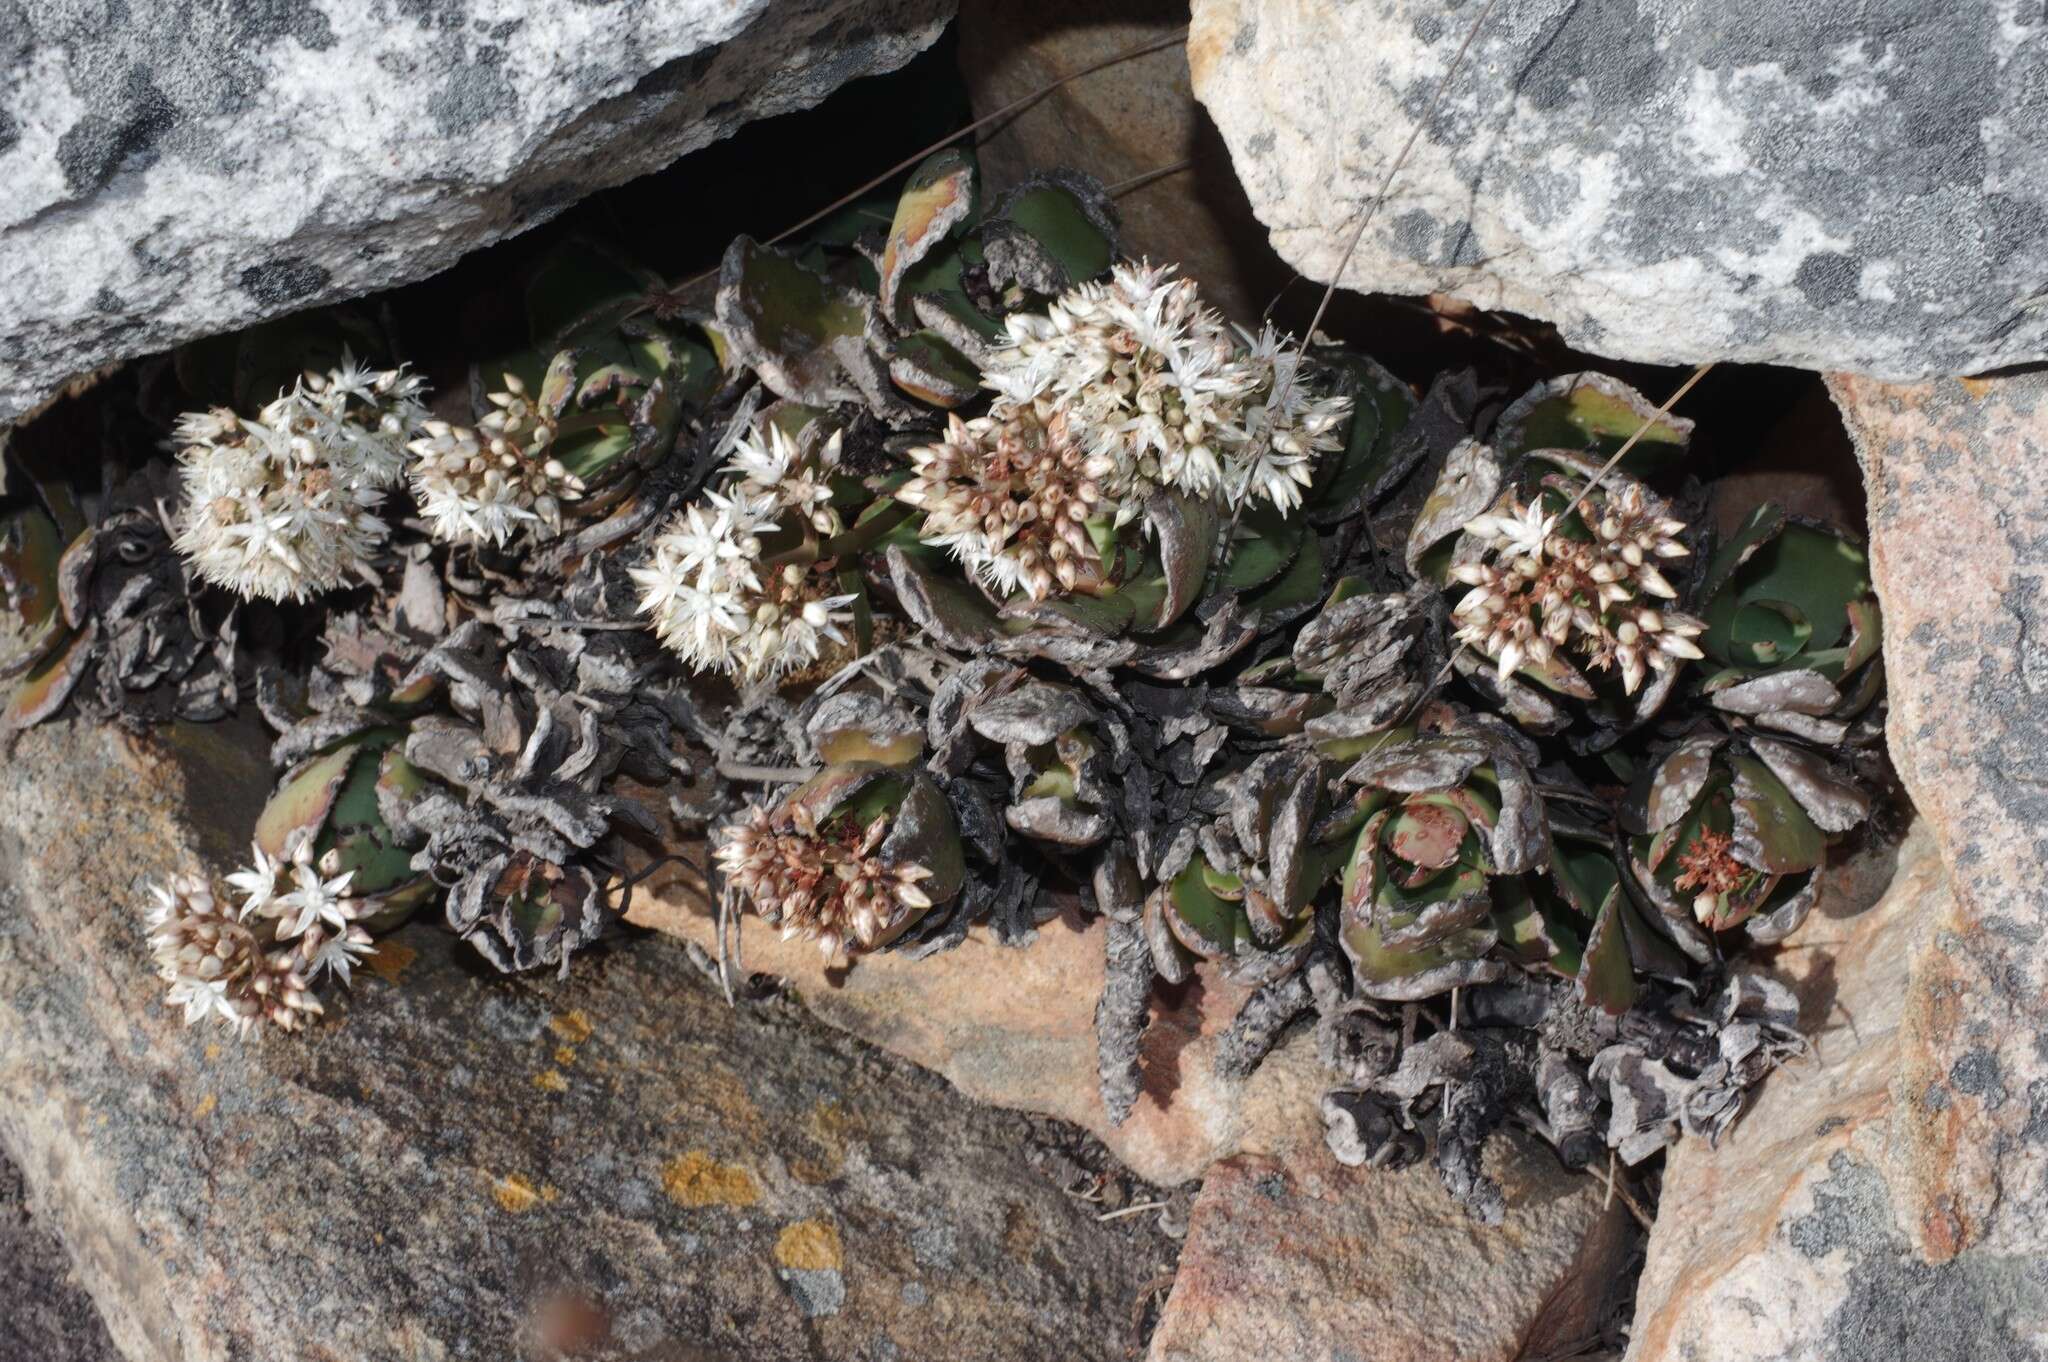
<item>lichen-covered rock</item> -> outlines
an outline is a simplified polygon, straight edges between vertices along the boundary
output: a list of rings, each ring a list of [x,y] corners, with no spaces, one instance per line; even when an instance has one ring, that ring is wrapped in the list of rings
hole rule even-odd
[[[1489,1145],[1486,1170],[1502,1182],[1508,1207],[1501,1226],[1482,1226],[1449,1194],[1434,1170],[1421,1163],[1396,1172],[1339,1168],[1314,1149],[1285,1158],[1242,1155],[1214,1167],[1191,1215],[1188,1240],[1149,1352],[1152,1362],[1225,1362],[1262,1357],[1301,1362],[1490,1362],[1574,1356],[1598,1335],[1632,1239],[1621,1202],[1604,1207],[1600,1182],[1565,1170],[1549,1150],[1518,1134]]]
[[[1881,900],[1859,913],[1860,894],[1838,873],[1822,908],[1789,942],[1778,963],[1802,1001],[1802,1023],[1816,1038],[1815,1063],[1774,1077],[1719,1148],[1688,1139],[1671,1151],[1639,1289],[1629,1362],[1762,1362],[1781,1359],[2032,1358],[2048,1335],[2048,1278],[2013,1230],[2038,1221],[2039,1201],[2004,1207],[1996,1245],[1968,1241],[1982,1208],[1967,1165],[2013,1159],[1967,1113],[1996,1067],[1959,1070],[1944,1057],[1944,1017],[1956,1008],[1949,959],[1963,924],[1930,828],[1919,823],[1897,850],[1897,871]],[[2000,1098],[2032,1113],[2036,1124],[2043,1108],[2039,1091]],[[1873,866],[1850,869],[1868,879]]]
[[[1872,5],[1843,0],[1789,6],[1761,0],[1520,0],[1496,5],[1339,282],[1362,291],[1447,294],[1556,322],[1569,342],[1594,353],[1641,361],[1747,360],[1903,377],[1979,371],[2048,354],[2048,316],[2034,292],[2048,276],[2048,142],[2048,15],[1998,0]],[[1358,218],[1424,115],[1481,5],[1430,0],[1195,0],[1189,46],[1195,92],[1219,126],[1252,204],[1282,256],[1315,281],[1333,278]]]
[[[995,1105],[1056,1116],[1091,1131],[1140,1177],[1169,1186],[1199,1177],[1213,1160],[1244,1150],[1268,1153],[1291,1147],[1315,1120],[1315,1102],[1325,1083],[1309,1036],[1302,1034],[1241,1081],[1216,1075],[1216,1051],[1249,991],[1206,972],[1155,1000],[1141,1044],[1141,1086],[1129,1117],[1112,1125],[1098,1095],[1095,1009],[1103,988],[1105,919],[1081,923],[1076,914],[1045,922],[1025,949],[1001,945],[988,927],[975,927],[958,947],[921,958],[880,952],[837,967],[811,943],[741,915],[731,926],[744,968],[786,978],[821,1019],[945,1076],[969,1096]],[[635,898],[627,920],[717,950],[711,906],[677,877],[659,872]]]
[[[932,1076],[882,1057],[780,1004],[732,1010],[675,943],[646,937],[583,957],[567,982],[498,977],[442,930],[414,925],[387,939],[313,1031],[238,1043],[228,1031],[183,1028],[151,973],[139,911],[140,885],[198,850],[219,864],[245,832],[269,779],[259,746],[238,771],[232,729],[171,729],[197,765],[191,773],[111,731],[54,724],[22,736],[0,767],[0,1147],[25,1173],[41,1220],[60,1234],[129,1362],[223,1362],[229,1358],[418,1362],[433,1358],[707,1359],[1121,1357],[1131,1345],[1131,1302],[1174,1249],[1147,1215],[1098,1222],[1096,1207],[1063,1190],[1085,1153],[1077,1132],[974,1106]]]
[[[981,927],[956,948],[918,960],[881,952],[835,968],[812,945],[739,920],[744,970],[783,975],[819,1017],[940,1072],[967,1093],[997,1105],[1056,1115],[1088,1128],[1140,1175],[1165,1184],[1201,1176],[1178,1278],[1155,1335],[1153,1362],[1219,1362],[1255,1356],[1330,1362],[1345,1358],[1421,1362],[1520,1357],[1519,1349],[1582,1342],[1629,1245],[1619,1201],[1608,1206],[1599,1180],[1564,1168],[1551,1151],[1516,1133],[1488,1144],[1485,1171],[1502,1181],[1507,1209],[1501,1227],[1480,1225],[1446,1190],[1438,1169],[1425,1162],[1397,1170],[1344,1168],[1318,1138],[1318,1101],[1330,1082],[1309,1029],[1297,1028],[1246,1080],[1218,1077],[1216,1056],[1248,992],[1206,967],[1156,996],[1141,1048],[1141,1089],[1127,1119],[1111,1125],[1097,1089],[1093,1012],[1103,984],[1105,919],[1083,926],[1065,916],[1043,924],[1027,949],[1002,947]],[[680,878],[654,876],[652,895],[638,896],[628,919],[715,948],[710,911]]]
[[[427,276],[468,251],[537,224],[586,195],[660,168],[750,121],[811,106],[848,79],[893,69],[930,44],[951,14],[954,0],[623,0],[608,4],[529,5],[500,0],[348,0],[320,5],[150,3],[110,7],[70,0],[8,0],[0,5],[0,291],[0,426],[32,409],[74,374],[193,338]]]
[[[1932,830],[1954,890],[1955,910],[1927,957],[1928,982],[1922,989],[1930,1066],[1919,1094],[1937,1121],[1940,1197],[1902,1211],[1929,1257],[1944,1258],[1971,1244],[1998,1253],[2048,1254],[2048,858],[2048,539],[2048,372],[2007,377],[1894,385],[1838,376],[1829,382],[1863,464],[1869,497],[1871,575],[1884,607],[1889,745],[1904,785]]]

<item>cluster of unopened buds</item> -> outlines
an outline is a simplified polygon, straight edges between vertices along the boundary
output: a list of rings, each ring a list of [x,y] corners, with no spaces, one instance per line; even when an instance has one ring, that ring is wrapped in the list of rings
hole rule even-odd
[[[912,450],[913,476],[895,495],[923,513],[920,540],[947,549],[998,592],[1020,591],[1040,601],[1058,589],[1068,591],[1100,571],[1100,554],[1087,523],[1105,508],[1104,482],[1116,469],[1109,454],[1089,454],[1072,437],[1065,413],[1042,411],[1051,404],[1042,398],[968,421],[952,415],[945,439]]]
[[[488,395],[493,408],[474,428],[430,420],[409,447],[414,457],[410,472],[414,493],[435,537],[449,543],[501,546],[528,529],[546,537],[560,533],[563,504],[582,498],[585,485],[550,453],[557,423],[534,404],[520,378],[506,373],[503,390]]]
[[[657,636],[695,670],[729,674],[747,681],[772,680],[819,660],[828,645],[847,643],[854,594],[838,592],[833,561],[809,552],[778,561],[765,555],[764,538],[788,529],[808,544],[842,530],[840,514],[830,503],[830,478],[840,459],[840,435],[797,440],[770,422],[743,438],[727,464],[725,485],[680,511],[653,543],[647,563],[630,571],[640,593],[639,612],[649,617]]]
[[[346,359],[341,367],[324,374],[308,374],[249,419],[223,407],[184,415],[175,428],[185,496],[174,543],[204,579],[245,597],[299,601],[341,587],[353,576],[367,572],[367,559],[385,537],[386,527],[376,510],[405,467],[407,437],[424,416],[421,381],[401,370],[371,371]]]
[[[1132,521],[1152,492],[1169,488],[1237,510],[1263,501],[1285,512],[1299,505],[1321,455],[1337,448],[1350,401],[1318,389],[1301,354],[1274,330],[1237,334],[1200,302],[1193,280],[1173,278],[1170,268],[1125,262],[1103,283],[1083,283],[1051,303],[1046,312],[1008,318],[1008,342],[992,353],[982,381],[997,394],[986,417],[951,421],[944,439],[911,452],[915,476],[895,495],[924,512],[923,541],[949,549],[994,588],[1042,599],[1058,588],[1069,591],[1100,567],[1089,521],[1112,531]]]
[[[723,831],[716,857],[725,878],[767,921],[779,924],[785,939],[801,936],[815,940],[828,959],[847,953],[849,944],[871,949],[905,913],[930,909],[933,900],[921,885],[933,872],[915,861],[889,865],[877,854],[890,827],[887,815],[878,815],[866,824],[842,816],[833,827],[821,828],[813,812],[799,802],[789,807],[787,830],[778,830],[776,816],[766,807],[757,807]]]
[[[1511,500],[1503,509],[1474,518],[1464,529],[1479,541],[1485,556],[1453,566],[1453,579],[1471,588],[1454,607],[1457,639],[1493,659],[1503,680],[1524,665],[1547,669],[1559,649],[1570,649],[1596,670],[1619,669],[1625,693],[1635,693],[1651,671],[1663,672],[1703,655],[1694,640],[1706,629],[1703,621],[1656,603],[1674,599],[1677,593],[1656,565],[1658,560],[1685,556],[1684,525],[1649,500],[1639,483],[1615,493],[1588,492],[1577,520],[1587,532],[1584,538],[1560,531],[1564,512],[1547,512],[1542,495],[1526,504]]]

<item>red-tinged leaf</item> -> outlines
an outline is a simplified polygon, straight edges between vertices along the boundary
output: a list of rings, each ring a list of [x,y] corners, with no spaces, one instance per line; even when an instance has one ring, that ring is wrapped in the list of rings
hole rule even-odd
[[[21,680],[0,716],[0,732],[24,730],[53,716],[63,705],[84,674],[91,657],[97,634],[97,623],[89,621],[87,628],[50,652]]]
[[[1615,1016],[1625,1013],[1637,998],[1638,988],[1632,965],[1624,920],[1623,896],[1618,886],[1609,891],[1585,943],[1581,965],[1577,973],[1577,982],[1583,999]]]

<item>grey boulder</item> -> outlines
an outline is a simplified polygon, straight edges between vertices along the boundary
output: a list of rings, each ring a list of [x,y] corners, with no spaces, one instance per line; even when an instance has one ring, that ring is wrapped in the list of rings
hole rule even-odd
[[[1599,355],[1649,362],[1754,361],[1902,378],[1975,372],[2043,359],[2048,344],[2048,20],[2039,7],[1984,0],[1820,0],[1795,6],[1765,0],[1525,0],[1496,4],[1431,117],[1434,93],[1480,9],[1479,0],[1361,0],[1339,6],[1300,0],[1194,0],[1189,46],[1194,89],[1220,129],[1254,209],[1283,258],[1318,282],[1337,276],[1347,240],[1419,120],[1429,120],[1339,282],[1362,291],[1445,294],[1555,322],[1568,342]]]
[[[953,12],[953,0],[621,0],[521,6],[490,0],[332,0],[322,5],[0,0],[0,419],[2,426],[36,407],[69,379],[96,367],[295,310],[423,278],[477,248],[542,222],[589,193],[652,172],[756,119],[810,107],[849,79],[895,69],[933,41]]]

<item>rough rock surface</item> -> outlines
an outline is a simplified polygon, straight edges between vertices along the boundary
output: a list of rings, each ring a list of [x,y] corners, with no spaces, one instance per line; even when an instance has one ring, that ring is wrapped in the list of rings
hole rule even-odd
[[[0,1154],[0,1300],[8,1303],[0,1313],[0,1358],[58,1362],[119,1362],[119,1355],[89,1295],[73,1277],[69,1259],[58,1236],[33,1216],[20,1172]]]
[[[590,193],[657,169],[755,119],[811,106],[848,79],[896,68],[930,43],[950,16],[954,0],[619,0],[615,3],[535,5],[513,0],[332,0],[324,5],[163,2],[104,6],[81,0],[0,0],[0,291],[0,426],[31,409],[77,372],[305,307],[420,279],[478,247],[531,226]]]
[[[1817,1039],[1813,1061],[1773,1077],[1720,1148],[1684,1141],[1667,1158],[1661,1215],[1649,1239],[1629,1362],[1764,1362],[1777,1359],[1962,1358],[2016,1362],[2048,1352],[2048,1262],[2009,1233],[1983,1244],[1954,1238],[1974,1194],[1962,1167],[1978,1152],[1996,1159],[1997,1137],[1956,1115],[1981,1085],[1946,1060],[1944,1017],[1955,1007],[1949,958],[1964,927],[1930,829],[1923,822],[1906,837],[1889,890],[1868,911],[1853,912],[1854,895],[1835,895],[1779,952],[1776,963],[1802,998],[1802,1026]],[[2038,1217],[2039,1202],[2006,1206],[2004,1220]],[[2042,1120],[2039,1095],[2014,1093],[2009,1100]]]
[[[1599,1303],[1626,1247],[1619,1202],[1607,1210],[1598,1180],[1566,1172],[1549,1151],[1514,1138],[1490,1149],[1488,1171],[1504,1181],[1510,1208],[1504,1228],[1479,1227],[1447,1194],[1427,1162],[1395,1172],[1349,1170],[1336,1163],[1322,1142],[1317,1102],[1328,1082],[1307,1032],[1296,1032],[1244,1083],[1221,1081],[1212,1070],[1219,1038],[1245,995],[1207,971],[1157,999],[1144,1045],[1144,1088],[1124,1126],[1108,1126],[1097,1093],[1093,1014],[1102,981],[1102,923],[1049,922],[1024,950],[1000,947],[978,931],[959,947],[917,962],[885,954],[828,970],[814,947],[741,918],[742,968],[789,979],[815,1015],[938,1071],[967,1093],[997,1105],[1052,1114],[1090,1129],[1140,1175],[1165,1185],[1200,1176],[1178,1278],[1154,1336],[1154,1362],[1214,1362],[1264,1356],[1309,1362],[1511,1360],[1529,1343],[1573,1339],[1583,1319],[1555,1302]],[[631,919],[715,949],[709,908],[680,881],[656,876],[653,895],[636,898]],[[1484,1301],[1482,1308],[1453,1310],[1454,1301]]]
[[[0,1136],[131,1362],[221,1362],[232,1357],[324,1362],[587,1358],[674,1362],[798,1359],[1121,1359],[1131,1345],[1131,1303],[1173,1252],[1148,1215],[1107,1222],[1061,1189],[1075,1132],[972,1105],[935,1078],[861,1046],[782,1005],[733,1012],[672,942],[646,937],[582,959],[568,982],[508,980],[459,957],[451,936],[431,926],[405,928],[308,1036],[237,1041],[166,1013],[142,943],[138,887],[196,849],[216,861],[241,839],[268,774],[227,731],[185,732],[193,776],[110,733],[65,726],[30,732],[0,766]]]
[[[1643,361],[1747,360],[1904,377],[1977,372],[2048,355],[2048,310],[2037,306],[2048,271],[2048,141],[2048,14],[2010,0],[1771,3],[1767,0],[1519,0],[1496,6],[1340,282],[1363,291],[1456,293],[1477,303],[1556,321],[1569,342],[1592,353]],[[1360,214],[1417,126],[1479,9],[1479,1],[1194,0],[1189,46],[1195,91],[1222,131],[1252,204],[1280,254],[1314,280],[1331,279]]]
[[[1273,256],[1233,171],[1228,150],[1192,95],[1185,44],[1174,44],[1069,82],[981,133],[977,153],[989,184],[999,188],[1051,166],[1073,166],[1120,190],[1115,198],[1128,253],[1176,262],[1184,274],[1199,280],[1205,302],[1246,323],[1258,317],[1289,274]],[[959,20],[960,65],[978,116],[984,116],[1076,71],[1177,31],[1189,20],[1186,0],[1039,0],[1031,4],[982,2],[963,5]]]
[[[1917,1098],[1933,1114],[1939,1197],[1903,1211],[1928,1257],[1942,1260],[1969,1244],[2002,1254],[2048,1254],[2048,819],[2048,372],[1990,379],[1895,385],[1842,377],[1830,383],[1864,467],[1868,487],[1872,574],[1883,603],[1889,699],[1888,740],[1902,779],[1933,833],[1952,882],[1956,908],[1915,992],[1925,1000],[1930,1070]]]
[[[1213,1071],[1217,1045],[1247,993],[1206,972],[1155,999],[1152,1021],[1143,1041],[1144,1087],[1123,1126],[1109,1125],[1097,1092],[1094,1011],[1102,988],[1104,922],[1055,918],[1023,949],[1003,947],[979,927],[959,947],[919,961],[886,954],[862,958],[848,967],[829,969],[813,943],[789,939],[747,915],[735,923],[744,968],[788,979],[818,1017],[941,1074],[969,1095],[991,1104],[1055,1116],[1091,1131],[1140,1177],[1168,1186],[1199,1177],[1213,1160],[1241,1151],[1271,1154],[1293,1149],[1305,1130],[1320,1131],[1317,1101],[1326,1082],[1308,1033],[1298,1031],[1244,1083],[1219,1078]],[[657,875],[635,900],[628,919],[716,950],[716,932],[708,903],[678,880]]]
[[[1493,1362],[1575,1356],[1598,1330],[1632,1235],[1620,1201],[1603,1210],[1599,1185],[1586,1174],[1570,1174],[1534,1139],[1517,1135],[1489,1146],[1486,1172],[1500,1180],[1509,1205],[1503,1225],[1483,1227],[1451,1200],[1432,1170],[1420,1165],[1395,1173],[1337,1167],[1319,1147],[1283,1159],[1243,1154],[1214,1167],[1195,1206],[1174,1286],[1153,1337],[1150,1362],[1235,1362],[1258,1357],[1313,1362]]]

